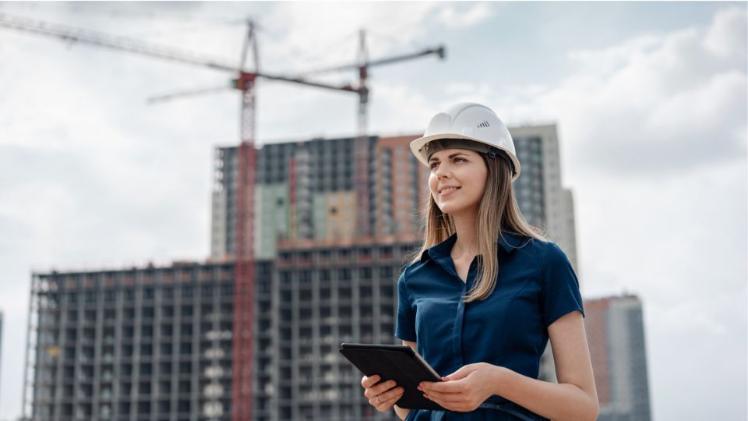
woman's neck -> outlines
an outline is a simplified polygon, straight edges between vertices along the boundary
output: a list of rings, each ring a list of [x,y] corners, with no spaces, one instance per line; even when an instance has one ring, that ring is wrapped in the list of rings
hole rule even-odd
[[[477,241],[477,235],[476,224],[477,214],[474,212],[466,212],[452,216],[458,238],[452,248],[452,255],[457,258],[472,257],[476,255],[478,250]]]

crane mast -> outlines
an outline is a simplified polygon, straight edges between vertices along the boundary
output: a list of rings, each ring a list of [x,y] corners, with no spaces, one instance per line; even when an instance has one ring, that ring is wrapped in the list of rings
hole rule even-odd
[[[242,75],[239,85],[241,89],[241,120],[240,124],[241,142],[238,151],[238,171],[236,213],[237,228],[235,235],[235,280],[233,326],[232,373],[232,421],[251,420],[252,408],[253,337],[255,263],[254,258],[254,192],[256,169],[256,149],[254,145],[256,122],[256,111],[255,77]],[[245,66],[249,48],[251,50],[255,70],[259,72],[259,55],[253,22],[250,21],[242,52],[240,66]]]

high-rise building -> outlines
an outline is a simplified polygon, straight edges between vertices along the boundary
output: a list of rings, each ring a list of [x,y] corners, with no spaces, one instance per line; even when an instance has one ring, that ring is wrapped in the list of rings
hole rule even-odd
[[[570,189],[564,188],[562,183],[561,160],[557,128],[555,124],[509,127],[514,141],[517,154],[522,166],[521,176],[515,181],[515,193],[519,206],[530,224],[543,228],[548,236],[563,249],[575,269],[579,271],[577,257],[573,197]]]
[[[258,151],[254,214],[255,252],[258,257],[275,258],[279,240],[288,240],[298,245],[307,244],[312,240],[340,244],[355,238],[410,241],[421,238],[421,215],[428,197],[428,169],[417,161],[410,151],[408,143],[419,135],[410,136],[325,139],[263,145]],[[560,157],[556,125],[510,127],[522,168],[522,175],[515,183],[515,194],[520,207],[530,223],[543,229],[566,253],[574,267],[578,268],[572,193],[562,187]],[[237,180],[237,147],[219,147],[215,149],[211,239],[211,258],[218,259],[233,258]],[[359,150],[371,159],[365,160],[358,159]]]
[[[586,316],[586,326],[600,408],[599,421],[646,421],[651,419],[651,415],[642,302],[636,295],[625,295],[588,300],[585,301]]]
[[[254,420],[335,420],[392,419],[393,415],[377,413],[364,399],[360,385],[360,373],[337,353],[338,342],[396,343],[393,323],[396,310],[395,283],[411,252],[416,252],[422,238],[421,213],[428,197],[428,170],[413,157],[408,146],[414,136],[325,139],[263,145],[257,152],[254,221],[255,260],[252,372],[252,412]],[[32,301],[24,411],[35,420],[98,420],[201,421],[231,419],[231,391],[237,386],[234,326],[235,293],[235,251],[238,149],[234,147],[216,148],[212,203],[211,256],[207,262],[184,262],[162,267],[149,266],[114,270],[36,273],[32,277]],[[511,129],[523,168],[522,175],[515,184],[518,203],[530,223],[540,227],[576,262],[571,194],[561,188],[557,135],[553,125]],[[554,381],[555,377],[549,343],[541,362],[539,378]]]

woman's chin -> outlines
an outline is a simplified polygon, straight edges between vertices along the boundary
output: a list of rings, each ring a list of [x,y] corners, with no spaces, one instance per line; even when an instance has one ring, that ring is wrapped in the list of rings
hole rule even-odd
[[[446,203],[439,206],[440,209],[442,213],[451,215],[459,213],[467,207],[465,206],[457,206],[450,203]]]

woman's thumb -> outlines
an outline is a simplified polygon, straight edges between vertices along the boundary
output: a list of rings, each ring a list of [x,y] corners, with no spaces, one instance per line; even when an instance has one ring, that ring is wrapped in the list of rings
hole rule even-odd
[[[442,376],[442,380],[447,381],[460,379],[465,377],[469,374],[469,370],[466,370],[464,366],[456,371],[447,376],[443,377]]]

